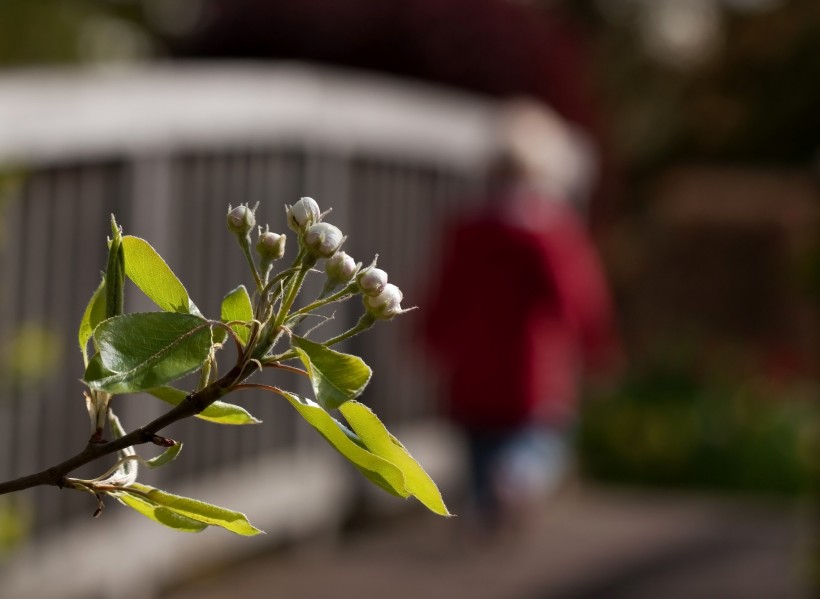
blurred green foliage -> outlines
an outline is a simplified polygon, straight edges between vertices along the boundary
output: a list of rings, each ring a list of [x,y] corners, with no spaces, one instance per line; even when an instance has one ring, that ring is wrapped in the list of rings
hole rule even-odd
[[[30,532],[32,521],[31,508],[24,502],[18,501],[13,498],[4,497],[0,502],[0,557],[10,553],[26,539]]]
[[[30,321],[22,324],[11,332],[8,338],[4,340],[0,348],[0,373],[6,381],[13,381],[18,387],[24,387],[47,377],[58,369],[64,358],[63,339],[57,332],[41,323]]]
[[[104,60],[134,60],[150,54],[152,41],[146,33],[141,21],[141,4],[130,0],[121,2],[102,2],[90,0],[0,0],[0,66],[21,66],[87,63]]]
[[[633,377],[611,394],[585,402],[579,433],[579,456],[584,473],[595,480],[660,487],[709,489],[725,491],[791,495],[809,492],[819,473],[817,456],[820,452],[820,392],[816,386],[773,384],[762,381],[749,381],[738,386],[720,382],[702,383],[694,377],[667,367]]]

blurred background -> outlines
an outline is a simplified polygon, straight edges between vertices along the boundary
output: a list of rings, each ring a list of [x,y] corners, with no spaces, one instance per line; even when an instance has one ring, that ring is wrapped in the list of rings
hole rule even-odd
[[[478,597],[820,597],[820,5],[814,0],[114,0],[2,0],[0,15],[0,479],[38,471],[79,450],[87,438],[75,329],[105,261],[108,214],[114,211],[125,232],[147,238],[169,262],[205,314],[217,314],[222,295],[246,279],[242,259],[223,229],[227,203],[262,202],[257,219],[284,231],[283,205],[312,195],[349,237],[345,250],[367,264],[374,253],[416,311],[347,344],[375,369],[365,399],[456,502],[464,486],[464,460],[458,436],[441,415],[442,384],[416,337],[443,224],[467,209],[485,186],[495,116],[505,100],[523,95],[542,101],[585,137],[596,165],[577,208],[594,236],[613,292],[626,366],[618,380],[587,388],[577,427],[575,472],[533,525],[497,545],[466,543],[451,520],[435,520],[406,503],[373,493],[285,406],[251,394],[238,400],[265,423],[240,429],[186,421],[168,433],[187,444],[181,459],[146,481],[239,509],[269,534],[249,541],[211,530],[195,537],[169,532],[115,506],[93,521],[94,501],[48,488],[0,498],[0,581],[8,597],[269,597],[379,596]],[[152,399],[118,399],[117,412],[133,428],[163,411]],[[338,312],[339,328],[358,318],[357,305]],[[148,301],[131,294],[130,309],[150,309]]]

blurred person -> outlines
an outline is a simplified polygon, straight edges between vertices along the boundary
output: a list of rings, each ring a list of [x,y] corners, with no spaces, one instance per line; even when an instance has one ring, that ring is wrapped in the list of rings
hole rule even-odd
[[[496,156],[491,160],[489,189],[478,210],[444,229],[439,277],[434,280],[424,324],[425,339],[447,382],[446,413],[465,434],[470,462],[470,513],[487,530],[523,522],[540,501],[559,485],[571,462],[571,436],[582,374],[612,371],[620,359],[609,293],[596,251],[577,210],[593,180],[594,155],[583,137],[547,108],[530,100],[510,102],[498,119]]]

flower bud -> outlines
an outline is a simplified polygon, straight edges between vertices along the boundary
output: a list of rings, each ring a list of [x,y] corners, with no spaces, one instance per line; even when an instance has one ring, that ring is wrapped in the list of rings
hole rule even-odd
[[[328,280],[335,283],[347,283],[355,274],[357,266],[352,257],[343,251],[338,251],[332,257],[328,259],[325,265],[325,270]]]
[[[384,290],[388,280],[388,274],[383,270],[375,267],[371,267],[362,272],[357,279],[359,287],[362,293],[367,296],[377,296]]]
[[[340,229],[328,223],[319,223],[311,225],[305,232],[303,239],[305,248],[316,258],[329,258],[335,254],[345,239]]]
[[[230,231],[241,237],[247,236],[256,224],[254,210],[247,205],[241,205],[234,208],[229,207],[229,211],[227,217],[227,226]]]
[[[377,319],[388,320],[406,311],[401,309],[400,304],[403,298],[403,294],[399,288],[392,284],[386,284],[380,294],[373,296],[365,296],[364,300],[364,304],[368,312]]]
[[[267,231],[261,233],[261,229],[256,245],[256,249],[263,262],[268,263],[283,257],[285,252],[286,235]]]
[[[298,202],[287,208],[287,218],[289,227],[298,233],[304,232],[308,227],[319,222],[321,216],[319,207],[317,203],[313,198],[307,197],[302,197]]]

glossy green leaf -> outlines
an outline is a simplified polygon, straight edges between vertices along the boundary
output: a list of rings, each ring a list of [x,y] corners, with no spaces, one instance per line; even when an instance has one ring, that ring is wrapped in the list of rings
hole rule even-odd
[[[198,310],[189,297],[186,289],[164,260],[152,246],[146,240],[133,236],[126,236],[122,238],[122,243],[125,254],[125,270],[127,277],[133,281],[139,289],[164,311],[186,313],[199,314]]]
[[[126,489],[111,494],[121,503],[131,508],[146,517],[172,529],[184,532],[200,532],[209,526],[209,524],[185,516],[147,499],[141,495],[134,493],[130,493]]]
[[[189,498],[171,494],[149,486],[136,483],[128,488],[139,493],[143,498],[157,506],[166,508],[177,514],[209,525],[218,526],[240,535],[247,536],[252,536],[263,532],[250,524],[246,516],[242,513]]]
[[[222,302],[221,309],[221,317],[223,322],[239,321],[248,323],[253,320],[253,308],[250,297],[244,285],[240,285],[225,296]],[[234,325],[231,327],[245,345],[249,337],[250,331],[248,326]]]
[[[344,403],[361,395],[371,378],[372,370],[357,356],[337,352],[320,344],[298,336],[292,336],[291,345],[305,366],[310,378],[315,397],[321,406],[328,410],[336,409]]]
[[[407,490],[431,511],[441,515],[449,515],[438,488],[430,477],[406,449],[385,427],[375,414],[366,406],[354,400],[341,406],[340,411],[352,429],[370,451],[393,464],[400,469],[404,476]]]
[[[395,465],[371,452],[363,443],[356,440],[356,435],[348,430],[317,403],[292,393],[282,391],[282,394],[309,424],[315,428],[333,447],[357,468],[369,479],[387,491],[401,497],[405,497],[409,495],[402,472]]]
[[[211,328],[208,322],[194,315],[161,312],[128,314],[108,319],[98,325],[94,332],[94,338],[99,348],[99,360],[92,360],[86,370],[85,381],[90,387],[113,393],[131,393],[161,386],[198,369],[208,357],[212,344]]]
[[[105,280],[104,277],[100,284],[94,292],[87,305],[81,320],[78,335],[79,346],[83,356],[84,365],[88,366],[88,356],[87,349],[88,343],[92,336],[94,328],[105,319],[106,302],[105,289]]]
[[[253,416],[245,409],[236,405],[217,400],[195,417],[218,424],[231,425],[258,424],[262,421]],[[188,394],[184,391],[170,386],[164,386],[147,390],[149,394],[171,405],[177,405],[186,399]]]

